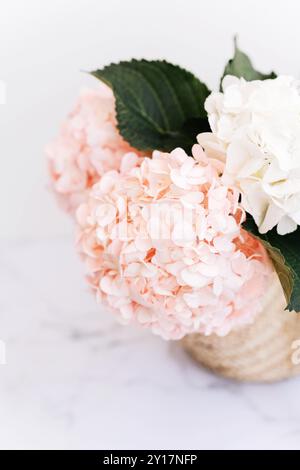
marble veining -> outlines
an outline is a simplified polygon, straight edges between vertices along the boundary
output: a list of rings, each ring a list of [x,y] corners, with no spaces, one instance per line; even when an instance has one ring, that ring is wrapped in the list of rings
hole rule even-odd
[[[96,305],[84,282],[82,267],[69,238],[45,240],[23,240],[16,242],[2,242],[0,253],[0,339],[6,343],[6,365],[0,365],[0,448],[11,448],[140,449],[300,449],[300,378],[272,385],[257,385],[239,384],[221,379],[197,366],[175,342],[166,342],[146,331],[136,328],[120,326],[113,317]]]

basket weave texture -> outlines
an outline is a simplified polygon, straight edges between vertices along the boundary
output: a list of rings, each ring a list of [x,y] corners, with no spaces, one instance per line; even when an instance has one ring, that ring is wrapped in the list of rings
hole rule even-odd
[[[240,381],[265,382],[273,382],[300,374],[300,366],[295,359],[300,358],[296,348],[300,349],[300,314],[283,310],[286,304],[283,292],[278,279],[275,275],[265,296],[261,313],[257,315],[253,324],[241,328],[228,334],[224,337],[220,337],[214,334],[207,336],[196,334],[187,335],[182,341],[184,347],[198,363],[220,375]],[[295,341],[299,341],[298,347]]]

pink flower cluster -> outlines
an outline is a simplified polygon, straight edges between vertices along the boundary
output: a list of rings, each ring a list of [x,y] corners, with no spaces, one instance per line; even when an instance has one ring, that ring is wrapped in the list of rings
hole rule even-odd
[[[240,228],[245,215],[238,202],[239,194],[235,189],[223,185],[219,174],[217,161],[211,163],[199,145],[194,145],[192,158],[179,148],[169,153],[154,152],[152,158],[138,158],[132,155],[125,156],[122,162],[122,171],[107,171],[90,191],[88,199],[77,209],[77,219],[79,224],[78,245],[87,267],[90,284],[96,292],[97,298],[116,314],[122,323],[139,323],[166,339],[179,339],[189,333],[200,332],[206,335],[213,333],[225,335],[234,328],[252,321],[261,308],[261,300],[272,270],[262,245]],[[91,160],[103,163],[102,157]]]
[[[46,150],[48,157],[52,186],[61,204],[66,211],[74,213],[79,204],[85,200],[89,190],[99,179],[103,173],[112,169],[119,169],[121,159],[125,153],[135,151],[120,135],[116,127],[115,102],[111,89],[101,82],[97,90],[84,90],[81,94],[75,107],[62,126],[60,134],[56,140],[48,146]]]

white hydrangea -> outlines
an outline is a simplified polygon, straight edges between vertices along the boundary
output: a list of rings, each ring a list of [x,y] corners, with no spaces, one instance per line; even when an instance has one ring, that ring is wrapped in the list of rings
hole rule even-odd
[[[278,233],[282,235],[294,231],[300,223],[300,92],[299,82],[292,77],[284,76],[269,80],[248,82],[232,76],[226,76],[223,81],[223,92],[214,92],[206,99],[206,106],[213,135],[205,134],[198,136],[198,141],[206,148],[211,146],[213,142],[219,153],[222,148],[226,155],[224,173],[225,184],[238,184],[242,193],[244,207],[254,218],[262,234],[277,226]]]

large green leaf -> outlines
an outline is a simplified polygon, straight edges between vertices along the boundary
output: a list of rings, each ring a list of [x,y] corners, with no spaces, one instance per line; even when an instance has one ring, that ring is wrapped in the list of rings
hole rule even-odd
[[[226,66],[222,77],[221,82],[225,75],[233,75],[240,78],[243,77],[246,81],[271,79],[276,78],[276,73],[272,72],[268,74],[264,74],[255,70],[249,57],[238,48],[237,43],[237,39],[235,36],[234,41],[234,57],[230,60],[228,62]]]
[[[254,221],[250,215],[247,215],[247,219],[244,225],[244,228],[260,239],[265,246],[274,265],[283,288],[287,302],[287,308],[300,313],[300,252],[299,248],[300,242],[300,227],[294,232],[283,236],[278,234],[276,228],[266,234],[260,234]]]
[[[133,147],[145,151],[151,151],[155,149],[169,151],[179,146],[190,152],[191,147],[195,143],[197,134],[204,131],[209,130],[209,126],[204,104],[206,98],[210,92],[206,86],[191,73],[179,67],[164,61],[131,60],[133,61],[109,65],[100,70],[92,71],[93,75],[107,84],[112,88],[116,99],[116,107],[118,127],[121,134]]]

